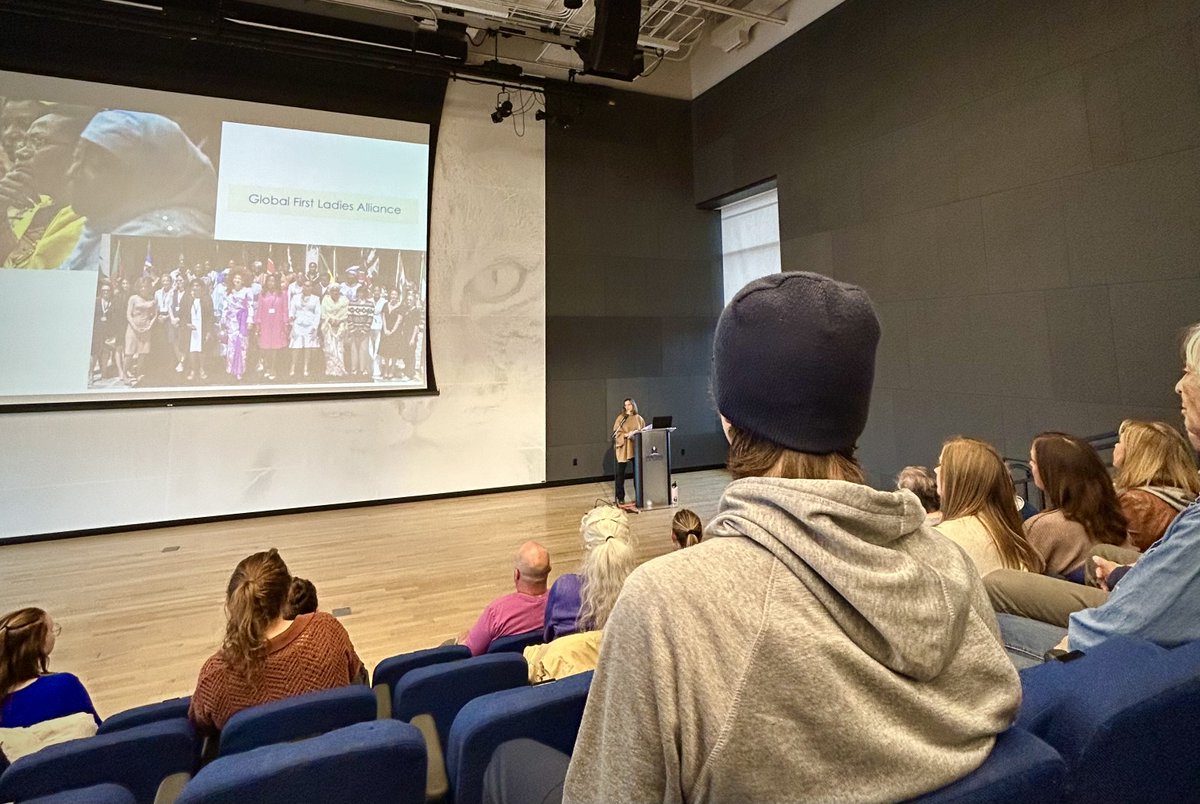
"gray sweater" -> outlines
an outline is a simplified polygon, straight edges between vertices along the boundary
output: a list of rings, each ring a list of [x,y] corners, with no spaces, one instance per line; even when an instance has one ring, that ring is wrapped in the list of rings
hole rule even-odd
[[[601,653],[566,782],[564,802],[892,802],[941,787],[980,766],[1021,702],[1019,678],[1000,643],[995,619],[975,568],[960,548],[924,524],[925,512],[911,491],[881,492],[846,482],[754,478],[732,482],[701,544],[646,563],[630,576],[606,628]]]

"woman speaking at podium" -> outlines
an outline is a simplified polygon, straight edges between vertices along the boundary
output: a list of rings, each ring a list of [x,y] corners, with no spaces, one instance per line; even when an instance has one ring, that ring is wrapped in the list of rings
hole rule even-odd
[[[623,504],[625,499],[625,481],[626,473],[634,456],[634,445],[630,435],[634,432],[645,428],[645,421],[638,413],[637,406],[633,399],[626,398],[623,403],[623,412],[618,415],[614,423],[611,437],[614,443],[614,450],[616,462],[615,477],[615,497],[618,505]]]

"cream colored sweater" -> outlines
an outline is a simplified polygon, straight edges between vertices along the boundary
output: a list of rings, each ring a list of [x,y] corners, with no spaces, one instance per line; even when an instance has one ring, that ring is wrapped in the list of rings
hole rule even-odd
[[[981,578],[997,569],[1005,568],[1001,556],[981,519],[977,516],[971,515],[941,522],[936,529],[961,547],[972,560]]]

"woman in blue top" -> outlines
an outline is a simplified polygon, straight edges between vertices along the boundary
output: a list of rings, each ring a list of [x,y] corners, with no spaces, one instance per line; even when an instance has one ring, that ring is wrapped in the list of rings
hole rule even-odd
[[[61,627],[42,609],[30,607],[11,612],[0,619],[0,728],[28,727],[44,721],[78,713],[90,713],[99,725],[100,720],[85,688],[76,676],[68,673],[49,673],[48,661]]]

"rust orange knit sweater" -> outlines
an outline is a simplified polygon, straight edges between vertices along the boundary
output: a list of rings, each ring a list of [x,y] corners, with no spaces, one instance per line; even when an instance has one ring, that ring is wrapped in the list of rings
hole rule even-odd
[[[309,692],[346,686],[354,682],[363,667],[343,626],[330,614],[322,612],[298,616],[288,629],[271,639],[263,675],[257,688],[252,688],[245,679],[228,668],[219,652],[208,659],[202,667],[189,709],[189,717],[199,732],[211,734],[221,729],[232,715],[245,708]]]

